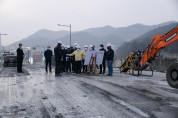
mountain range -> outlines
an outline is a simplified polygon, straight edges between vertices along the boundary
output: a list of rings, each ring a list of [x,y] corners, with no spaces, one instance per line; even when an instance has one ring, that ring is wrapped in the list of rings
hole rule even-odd
[[[125,42],[131,41],[132,40],[156,28],[158,28],[175,22],[173,21],[169,21],[171,22],[167,22],[156,25],[148,26],[149,25],[136,24],[125,27],[121,27],[117,28],[111,26],[107,26],[94,28],[90,28],[82,31],[72,32],[72,45],[76,42],[82,47],[87,44],[88,45],[92,44],[96,46],[97,47],[99,47],[100,44],[104,44],[106,46],[107,43],[110,42],[115,50]],[[43,29],[21,40],[11,44],[12,45],[6,46],[9,48],[14,47],[16,48],[20,42],[21,44],[22,42],[23,46],[29,46],[33,47],[37,46],[46,47],[47,45],[51,45],[52,48],[56,46],[58,40],[62,41],[64,45],[69,45],[70,39],[69,32],[67,31],[54,31]]]
[[[130,52],[134,52],[138,50],[140,50],[142,53],[151,42],[153,37],[158,34],[165,34],[171,30],[178,25],[178,22],[175,23],[171,23],[171,24],[159,27],[152,30],[132,40],[133,41],[123,43],[117,50],[116,53],[117,57],[124,58],[128,56]],[[177,53],[178,55],[178,43],[176,43],[160,51],[163,53],[169,54],[173,53]]]

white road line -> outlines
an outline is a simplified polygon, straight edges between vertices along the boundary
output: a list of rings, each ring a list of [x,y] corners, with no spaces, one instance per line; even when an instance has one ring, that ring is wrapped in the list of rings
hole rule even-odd
[[[120,100],[112,96],[110,98],[116,102],[128,108],[133,111],[146,118],[147,118],[149,117],[150,116],[139,109],[130,104],[125,102],[126,101]]]

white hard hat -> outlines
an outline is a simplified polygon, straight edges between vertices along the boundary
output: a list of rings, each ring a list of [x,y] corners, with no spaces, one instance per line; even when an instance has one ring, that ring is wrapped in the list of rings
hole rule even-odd
[[[70,48],[70,46],[65,46],[68,48]]]
[[[93,45],[88,46],[91,48],[93,48]]]
[[[79,43],[74,43],[74,46],[77,46],[78,44]]]
[[[59,41],[56,43],[61,44],[62,44],[62,41]]]
[[[64,44],[62,44],[62,47],[64,47]]]
[[[79,49],[81,47],[78,45],[75,47]]]
[[[88,48],[88,45],[84,45],[84,48]]]
[[[107,47],[111,47],[112,45],[109,43],[108,42]]]

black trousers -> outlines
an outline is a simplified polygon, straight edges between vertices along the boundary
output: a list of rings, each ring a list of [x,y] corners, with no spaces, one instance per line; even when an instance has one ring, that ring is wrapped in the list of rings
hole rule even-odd
[[[100,72],[101,74],[103,69],[103,73],[105,73],[106,67],[106,62],[104,60],[103,62],[100,66]]]
[[[66,61],[66,67],[65,65],[66,69],[66,72],[70,71],[71,73],[71,62],[70,61]]]
[[[45,65],[46,69],[45,67],[46,71],[48,71],[48,64],[49,66],[49,71],[51,71],[51,60],[46,59],[45,61],[46,63],[46,67]]]
[[[75,61],[72,60],[72,70],[75,74],[76,70],[76,65]]]
[[[82,60],[83,68],[83,73],[87,71],[87,65],[84,65],[85,60]]]
[[[61,60],[62,59],[55,59],[55,65],[56,63],[55,70],[55,75],[59,75],[61,72],[62,65]]]
[[[62,60],[64,61],[61,61],[61,71],[64,72],[65,72],[65,69],[66,61]]]
[[[76,74],[81,74],[81,61],[75,61],[76,65]]]
[[[22,72],[22,67],[23,59],[17,59],[17,72]]]

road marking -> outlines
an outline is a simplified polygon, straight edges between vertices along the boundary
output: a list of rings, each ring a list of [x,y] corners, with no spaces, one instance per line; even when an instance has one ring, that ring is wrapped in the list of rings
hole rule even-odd
[[[138,106],[136,107],[141,106],[146,106],[144,107],[149,106],[161,105],[165,104],[163,103],[151,102],[147,102],[149,103],[145,103],[135,104],[130,104],[130,106]]]
[[[112,96],[110,98],[116,102],[126,107],[135,112],[144,117],[148,118],[150,116],[139,109],[134,106],[130,104],[125,102],[126,101],[120,100]]]
[[[103,116],[95,116],[93,117],[88,117],[91,118],[107,118]],[[116,117],[119,118],[121,117]]]

